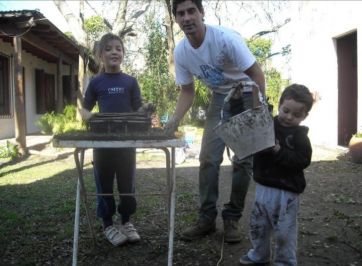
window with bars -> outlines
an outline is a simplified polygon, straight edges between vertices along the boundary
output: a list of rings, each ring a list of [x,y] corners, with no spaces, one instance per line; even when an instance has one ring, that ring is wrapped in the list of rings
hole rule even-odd
[[[10,62],[9,57],[0,54],[0,117],[6,117],[11,115],[11,110],[10,106],[11,98],[10,77]]]

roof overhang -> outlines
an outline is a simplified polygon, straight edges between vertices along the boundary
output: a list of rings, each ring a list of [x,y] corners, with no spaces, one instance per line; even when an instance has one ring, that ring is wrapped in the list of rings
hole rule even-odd
[[[78,64],[78,58],[81,47],[74,41],[66,35],[47,19],[43,14],[36,10],[22,10],[18,11],[4,11],[0,12],[0,37],[3,41],[12,43],[13,37],[18,36],[22,38],[22,49],[42,59],[52,63],[57,63],[61,57],[63,63],[68,64]]]

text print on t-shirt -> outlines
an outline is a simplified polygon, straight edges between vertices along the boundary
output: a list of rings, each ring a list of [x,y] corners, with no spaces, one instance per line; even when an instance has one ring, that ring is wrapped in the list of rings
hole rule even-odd
[[[123,94],[125,90],[125,88],[121,87],[115,87],[111,88],[108,88],[108,93],[111,94]]]
[[[219,86],[225,84],[226,81],[222,71],[209,65],[200,65],[200,68],[202,72],[202,75],[201,80],[202,78],[205,82],[206,83],[212,86]]]

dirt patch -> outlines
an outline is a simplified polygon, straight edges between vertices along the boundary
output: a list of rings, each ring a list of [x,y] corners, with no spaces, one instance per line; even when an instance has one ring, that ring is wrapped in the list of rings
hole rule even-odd
[[[299,244],[298,253],[299,265],[309,265],[362,266],[362,181],[361,177],[362,165],[351,163],[344,151],[314,147],[314,153],[313,162],[306,172],[308,183],[306,191],[302,196],[301,209],[299,219]],[[189,224],[196,219],[196,214],[198,202],[198,164],[197,160],[192,159],[177,167],[177,188],[176,233],[174,245],[174,265],[218,265],[238,265],[238,258],[250,248],[248,236],[248,219],[253,198],[255,183],[251,184],[247,198],[246,209],[240,222],[244,233],[244,240],[240,243],[231,245],[222,243],[222,223],[219,216],[217,220],[217,232],[200,240],[189,242],[180,241],[179,233]],[[150,203],[150,199],[139,198],[139,209],[144,213],[147,209],[148,215],[135,217],[135,222],[143,239],[139,244],[113,248],[99,235],[99,247],[95,253],[81,245],[80,252],[80,262],[85,265],[150,265],[166,265],[168,248],[166,212],[164,205],[157,203]],[[148,161],[144,161],[146,167],[139,170],[139,178],[138,182],[147,183],[147,189],[156,190],[162,189],[162,181],[157,177],[162,176],[163,168],[150,170]],[[219,209],[228,198],[230,186],[230,166],[226,160],[221,168]],[[158,166],[162,167],[161,159]]]
[[[362,266],[362,164],[352,164],[345,152],[346,151],[314,147],[313,163],[306,171],[307,188],[301,197],[301,206],[299,220],[299,242],[298,253],[299,265],[306,266]],[[78,265],[167,265],[167,257],[168,247],[166,198],[150,196],[138,197],[138,209],[133,221],[143,239],[140,243],[113,248],[104,238],[99,221],[94,226],[97,242],[95,248],[90,235],[83,207],[81,211],[81,219],[78,261]],[[222,243],[222,222],[219,215],[217,221],[217,232],[197,241],[187,242],[180,240],[179,233],[196,219],[198,202],[198,159],[188,159],[182,164],[177,166],[177,188],[175,236],[173,265],[183,266],[188,265],[239,265],[238,258],[250,248],[248,233],[248,222],[255,186],[252,181],[248,194],[244,214],[240,222],[244,236],[242,242],[231,245]],[[49,206],[50,211],[47,223],[45,225],[42,217],[42,224],[28,225],[24,219],[24,229],[14,228],[14,233],[1,253],[0,264],[5,265],[13,264],[50,265],[70,265],[72,258],[72,248],[74,192],[62,196],[60,190],[52,193],[58,197],[61,206]],[[165,191],[165,163],[161,153],[146,153],[138,154],[137,181],[137,193]],[[63,186],[66,181],[69,189],[75,186],[74,177],[76,173],[74,169],[52,179],[24,188],[24,192],[15,196],[22,197],[34,186],[43,186],[45,190],[55,186]],[[229,196],[231,168],[226,156],[220,173],[220,198],[218,204],[219,211]],[[47,204],[45,196],[39,196],[39,201],[27,207],[29,215],[42,215],[38,209]],[[94,186],[90,161],[91,155],[90,149],[86,154],[86,163],[85,178],[89,186]],[[71,155],[67,157],[49,161],[49,162],[74,163]],[[56,238],[53,230],[64,230],[65,237],[61,239]],[[69,209],[67,215],[59,217],[56,208]],[[95,218],[95,201],[92,197],[91,215]],[[27,226],[37,227],[36,234],[26,230]],[[46,162],[38,158],[40,164]]]

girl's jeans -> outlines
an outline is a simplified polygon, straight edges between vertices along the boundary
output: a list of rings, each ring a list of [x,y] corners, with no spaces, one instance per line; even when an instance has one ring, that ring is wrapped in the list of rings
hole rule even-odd
[[[96,184],[97,193],[113,193],[113,188],[114,178],[116,178],[118,191],[120,193],[134,193],[135,189],[135,162],[136,154],[134,148],[105,148],[103,149],[94,149],[93,153],[94,173]],[[97,196],[97,216],[104,219],[112,219],[112,217],[116,211],[116,206],[114,196]],[[134,196],[120,196],[120,201],[118,207],[118,211],[122,218],[122,220],[128,220],[130,215],[134,213],[136,209],[136,201]]]
[[[213,93],[211,102],[207,113],[200,155],[199,184],[200,202],[201,206],[199,212],[200,220],[213,221],[217,215],[217,210],[216,205],[218,197],[218,187],[220,164],[222,163],[225,146],[224,142],[215,134],[213,129],[219,122],[221,118],[221,110],[223,107],[223,100],[227,96],[223,94]],[[239,220],[242,214],[244,207],[244,203],[248,188],[250,179],[252,176],[252,157],[250,156],[233,164],[231,192],[229,202],[225,204],[222,213],[223,219]],[[243,98],[244,106],[245,110],[251,108],[252,104],[252,93],[244,93]],[[226,112],[224,118],[231,115]]]

